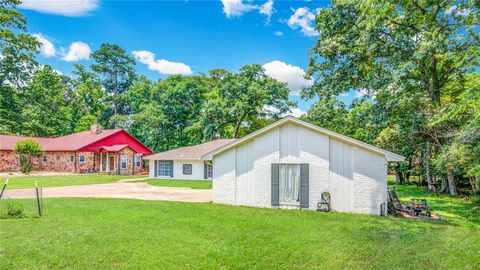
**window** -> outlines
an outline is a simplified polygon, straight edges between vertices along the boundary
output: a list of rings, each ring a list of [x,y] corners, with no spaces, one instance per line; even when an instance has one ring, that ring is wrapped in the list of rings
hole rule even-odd
[[[161,176],[171,176],[172,174],[172,170],[171,172],[173,165],[173,161],[169,161],[161,160],[159,161],[158,162],[158,175]]]
[[[299,204],[300,178],[300,164],[279,164],[279,200],[280,204]]]
[[[86,155],[80,155],[79,158],[80,163],[84,163],[86,159],[85,156]]]
[[[42,156],[42,162],[47,162],[47,156],[43,155],[45,156]]]
[[[136,167],[140,167],[141,165],[141,157],[139,156],[135,156],[135,165]]]
[[[213,178],[213,165],[211,164],[207,164],[207,178]]]
[[[121,169],[127,169],[127,156],[125,155],[121,155]]]
[[[183,174],[187,175],[191,175],[192,173],[192,164],[183,164]]]
[[[70,157],[70,161],[73,162],[75,158],[74,157],[72,154]]]

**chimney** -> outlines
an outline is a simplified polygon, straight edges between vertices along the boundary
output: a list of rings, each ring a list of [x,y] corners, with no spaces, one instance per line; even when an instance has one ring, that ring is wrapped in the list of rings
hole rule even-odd
[[[92,134],[99,134],[103,131],[101,131],[101,127],[100,125],[95,123],[96,124],[91,125],[90,130]]]

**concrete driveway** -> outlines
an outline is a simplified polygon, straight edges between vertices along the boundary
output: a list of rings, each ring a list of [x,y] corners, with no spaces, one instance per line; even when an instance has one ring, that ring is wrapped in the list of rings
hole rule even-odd
[[[126,198],[131,199],[154,200],[179,201],[184,202],[210,202],[212,199],[212,191],[204,189],[195,189],[175,187],[159,187],[140,182],[116,182],[118,183],[100,184],[75,186],[55,187],[47,187],[43,188],[43,198],[64,197],[80,197],[103,198]],[[35,198],[35,189],[7,189],[3,198]]]

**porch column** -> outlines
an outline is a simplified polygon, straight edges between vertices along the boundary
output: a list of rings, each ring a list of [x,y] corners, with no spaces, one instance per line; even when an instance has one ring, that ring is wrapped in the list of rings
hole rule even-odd
[[[102,172],[103,162],[103,154],[104,153],[100,152],[100,170],[98,171]]]
[[[106,156],[107,159],[106,162],[107,167],[106,168],[106,172],[110,172],[109,167],[110,169],[110,163],[109,154],[107,151]]]

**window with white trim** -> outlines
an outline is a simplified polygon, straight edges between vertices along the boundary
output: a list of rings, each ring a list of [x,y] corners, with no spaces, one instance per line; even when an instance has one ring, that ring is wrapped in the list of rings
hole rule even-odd
[[[79,158],[80,163],[84,163],[86,159],[85,156],[86,155],[80,155]]]
[[[125,155],[121,155],[121,169],[127,169],[127,156]]]
[[[74,155],[71,155],[70,157],[70,161],[73,162],[74,160]]]
[[[169,161],[162,160],[158,161],[158,175],[161,176],[171,176],[171,168],[173,167],[172,164],[173,161]]]
[[[192,164],[183,164],[183,174],[186,175],[191,175],[192,173]]]
[[[42,157],[42,162],[47,162],[47,156],[45,155],[43,156]]]
[[[213,178],[213,165],[211,164],[207,164],[207,178]]]
[[[141,165],[141,157],[139,156],[135,156],[135,165],[136,167],[140,167]]]

